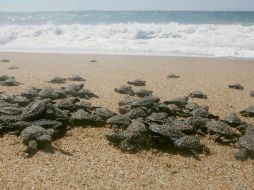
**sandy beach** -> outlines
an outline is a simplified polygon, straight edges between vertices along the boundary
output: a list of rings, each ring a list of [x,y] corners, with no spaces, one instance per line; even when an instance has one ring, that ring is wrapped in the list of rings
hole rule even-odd
[[[23,154],[25,147],[17,136],[6,135],[0,139],[0,189],[237,189],[254,189],[254,160],[243,162],[236,161],[233,154],[239,150],[235,147],[223,146],[207,138],[201,139],[211,150],[212,154],[208,156],[200,155],[201,160],[199,161],[191,157],[154,151],[142,151],[136,154],[127,154],[109,145],[104,135],[111,129],[106,128],[78,128],[68,131],[67,136],[54,142],[54,146],[69,153],[64,155],[62,151],[57,151],[53,154],[47,154],[39,151],[34,157],[27,159]],[[162,101],[190,94],[193,90],[202,90],[209,98],[205,100],[192,99],[192,101],[209,106],[210,112],[223,118],[231,112],[238,113],[245,108],[254,104],[254,98],[249,95],[251,90],[254,90],[254,61],[235,59],[209,58],[166,57],[154,56],[102,55],[40,54],[32,53],[0,53],[0,60],[9,58],[10,62],[0,62],[0,74],[15,76],[16,80],[24,84],[17,87],[1,87],[0,91],[12,94],[17,94],[31,87],[40,87],[50,86],[55,87],[64,86],[72,82],[60,85],[52,84],[44,82],[56,76],[63,77],[69,77],[73,75],[79,75],[87,79],[84,83],[86,87],[96,93],[101,98],[90,100],[93,105],[104,106],[117,113],[118,102],[125,96],[114,93],[114,88],[124,85],[128,80],[141,79],[146,80],[147,84],[145,88],[153,91],[155,96],[160,97]],[[229,89],[228,84],[239,83],[244,86],[244,90]],[[171,73],[179,75],[180,79],[167,79],[167,75]],[[243,121],[254,124],[254,119],[241,117]],[[8,67],[16,65],[19,69],[9,70]],[[97,60],[97,62],[90,62],[90,60]]]

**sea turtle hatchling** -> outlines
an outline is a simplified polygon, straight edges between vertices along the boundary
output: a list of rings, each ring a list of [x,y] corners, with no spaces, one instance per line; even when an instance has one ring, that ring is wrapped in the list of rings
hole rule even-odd
[[[22,96],[23,96],[29,99],[33,99],[33,98],[37,97],[40,90],[41,89],[38,89],[34,87],[31,88],[22,92],[21,95]]]
[[[185,109],[192,111],[201,107],[202,107],[202,106],[194,102],[189,102],[185,105]]]
[[[124,114],[128,116],[132,119],[136,119],[141,117],[143,118],[147,116],[147,109],[143,108],[133,108],[135,109],[130,109],[129,111]]]
[[[221,121],[209,121],[208,123],[207,121],[207,126],[209,134],[213,135],[215,141],[222,143],[233,143],[237,141],[237,136],[238,138],[241,134],[238,130],[228,125],[228,124]]]
[[[132,110],[130,105],[123,105],[118,107],[118,112],[121,114],[125,114]]]
[[[38,96],[42,98],[43,99],[48,99],[46,98],[50,99],[55,100],[53,99],[58,99],[59,96],[55,89],[51,87],[44,87],[46,88],[42,88],[38,94]]]
[[[174,142],[174,144],[176,148],[188,151],[190,151],[195,154],[198,153],[204,153],[209,154],[210,152],[209,148],[202,144],[201,143],[199,138],[194,136],[190,136],[186,135],[178,139]]]
[[[0,80],[1,82],[6,80],[10,78],[9,76],[5,75],[0,75]]]
[[[12,103],[15,103],[13,104],[17,103],[18,105],[23,107],[28,105],[30,102],[30,100],[24,96],[15,96],[12,101]]]
[[[107,123],[108,124],[113,126],[113,125],[118,127],[120,128],[127,127],[131,122],[131,118],[129,116],[125,115],[119,115],[121,114],[117,115],[116,115],[110,118],[106,121]]]
[[[72,113],[72,114],[70,118],[70,122],[74,125],[83,126],[83,127],[92,126],[100,126],[98,125],[104,121],[106,120],[101,121],[103,120],[98,116],[97,115],[93,115],[81,109],[77,110],[76,112]]]
[[[239,138],[240,151],[235,154],[235,158],[238,160],[239,160],[243,161],[248,159],[248,157],[253,157],[254,155],[254,135],[249,135],[245,134],[245,135]]]
[[[19,67],[14,65],[15,66],[11,66],[7,68],[10,70],[20,69],[19,68]]]
[[[201,91],[195,91],[191,93],[190,96],[190,97],[194,98],[207,99],[207,95],[206,95]]]
[[[16,78],[10,78],[6,80],[1,83],[2,86],[17,86],[21,84],[14,79]]]
[[[67,97],[67,95],[65,91],[61,88],[57,88],[53,90],[58,94],[58,99],[62,99]]]
[[[209,113],[209,107],[207,106],[201,106],[198,108],[193,110],[191,113],[194,117],[210,118],[216,117],[215,118],[217,117]]]
[[[137,79],[133,81],[128,81],[127,84],[135,86],[145,86],[146,85],[146,81],[139,79]]]
[[[168,114],[163,112],[158,112],[160,113],[153,113],[145,119],[149,122],[158,123],[156,124],[161,124],[166,123],[169,119],[169,118]]]
[[[160,100],[158,97],[152,96],[146,96],[148,97],[144,97],[134,101],[131,103],[131,107],[133,108],[142,107],[151,108],[158,104]]]
[[[245,130],[245,135],[254,135],[254,125],[247,125],[246,129]]]
[[[180,76],[173,74],[169,74],[167,77],[168,79],[173,78],[180,78]]]
[[[115,115],[116,115],[115,113],[106,108],[100,107],[102,108],[96,108],[93,113],[95,115],[103,119],[104,120],[106,120],[114,116]]]
[[[81,101],[75,102],[75,106],[74,106],[73,107],[71,102],[75,100],[73,99],[71,99],[69,103],[70,103],[70,107],[77,109],[75,110],[80,109],[82,109],[86,111],[90,111],[94,108],[91,104],[90,102],[85,101]],[[77,98],[76,101],[78,100]],[[74,104],[74,102],[72,103]],[[67,102],[68,104],[68,101]]]
[[[49,81],[45,81],[49,83],[61,84],[65,83],[66,79],[64,78],[59,77],[55,77]]]
[[[183,138],[181,137],[185,136],[180,130],[175,127],[167,126],[169,125],[163,125],[153,124],[151,125],[150,125],[148,129],[153,133],[156,134],[158,134],[166,138],[170,141],[173,142],[177,140],[178,139]]]
[[[138,98],[129,96],[127,96],[123,98],[118,104],[120,106],[130,105],[134,102],[138,100]]]
[[[242,122],[240,118],[238,117],[236,113],[230,113],[224,120],[226,123],[233,127],[237,127],[242,124]]]
[[[172,104],[167,105],[163,103],[159,103],[161,104],[158,104],[158,108],[159,112],[164,112],[170,115],[171,116],[176,116],[180,111],[181,113],[181,109],[179,109],[176,105]]]
[[[244,88],[241,84],[237,83],[229,85],[229,88],[240,90],[243,90]]]
[[[0,97],[0,108],[4,107],[8,106],[6,107],[11,106],[18,106],[14,104],[14,105],[9,102],[5,101],[7,100],[2,100]]]
[[[93,98],[99,98],[96,94],[91,91],[87,89],[84,88],[82,89],[78,92],[80,98],[90,99]]]
[[[83,89],[84,88],[84,84],[71,84],[65,87],[63,87],[63,88],[67,95],[72,96],[78,97],[80,95],[79,91]]]
[[[0,108],[0,115],[20,115],[22,113],[22,109],[19,107],[15,105],[10,104],[9,106],[4,106]]]
[[[13,96],[11,95],[5,94],[7,93],[0,92],[0,100],[2,100],[10,103],[13,99]]]
[[[76,111],[78,107],[79,108],[82,109],[84,108],[81,108],[77,105],[75,104],[80,101],[79,100],[78,98],[77,98],[72,97],[68,98],[62,99],[56,102],[56,106],[61,109],[64,110]]]
[[[42,115],[46,112],[47,106],[47,105],[50,101],[47,99],[43,100],[39,100],[31,103],[27,106],[24,109],[22,114],[21,115],[22,120],[27,121],[32,121],[38,119],[36,118],[41,118]]]
[[[6,63],[11,61],[8,59],[3,59],[1,60],[0,61],[1,62],[5,62]]]
[[[244,110],[240,112],[240,114],[246,117],[254,117],[254,106],[250,106]]]
[[[187,104],[188,104],[188,101],[189,97],[187,96],[183,96],[185,97],[179,97],[172,100],[167,101],[163,102],[168,105],[169,104],[175,104],[177,107],[182,108]]]
[[[36,153],[37,149],[37,148],[41,148],[45,150],[51,147],[52,138],[54,133],[54,130],[51,129],[47,130],[39,126],[30,126],[26,128],[21,132],[20,137],[24,143],[28,145],[26,152],[29,154],[31,154]]]
[[[126,151],[132,153],[134,153],[141,149],[141,148],[146,147],[152,145],[149,143],[152,143],[150,138],[150,134],[148,130],[146,128],[145,124],[137,120],[136,120],[130,124],[126,130],[122,131],[111,131],[105,135],[108,140],[109,141],[115,145],[119,146],[119,147],[122,151]]]
[[[153,93],[153,91],[144,89],[140,89],[136,91],[135,90],[134,95],[135,95],[139,97],[151,96]]]
[[[120,88],[115,88],[114,91],[120,94],[133,94],[133,91],[131,86],[123,85],[125,86],[118,87]]]
[[[202,123],[204,126],[202,119],[203,118],[189,118],[187,119],[177,119],[173,120],[169,123],[167,124],[170,126],[174,127],[178,129],[182,132],[187,135],[188,134],[193,134],[197,133],[198,129],[202,127]]]

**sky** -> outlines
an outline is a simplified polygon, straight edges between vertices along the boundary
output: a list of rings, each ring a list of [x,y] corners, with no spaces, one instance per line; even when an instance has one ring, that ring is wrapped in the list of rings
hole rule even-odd
[[[222,11],[254,11],[254,0],[0,0],[0,11],[50,11],[83,10],[199,10]]]

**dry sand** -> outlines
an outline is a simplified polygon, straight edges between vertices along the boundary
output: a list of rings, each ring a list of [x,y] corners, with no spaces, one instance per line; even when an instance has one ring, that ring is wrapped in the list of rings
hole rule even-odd
[[[143,151],[134,155],[123,153],[109,145],[104,136],[109,129],[105,128],[99,129],[72,129],[66,137],[55,142],[54,146],[70,153],[66,154],[58,150],[53,154],[46,154],[40,151],[33,158],[25,159],[23,153],[25,147],[17,136],[7,135],[0,139],[0,189],[254,189],[254,161],[239,162],[235,160],[233,155],[238,149],[231,147],[218,145],[207,138],[202,140],[208,145],[212,152],[211,156],[201,156],[201,161],[175,154],[161,153],[154,151]],[[153,90],[155,95],[164,100],[189,94],[192,90],[201,90],[208,95],[208,100],[192,100],[201,104],[208,105],[212,113],[225,117],[229,112],[238,112],[246,107],[254,104],[254,99],[249,96],[250,90],[254,90],[254,61],[245,61],[224,59],[161,57],[121,56],[75,55],[4,53],[0,53],[0,60],[5,58],[12,60],[8,63],[0,63],[0,74],[14,75],[16,79],[25,84],[18,87],[1,87],[1,91],[5,91],[9,93],[17,93],[32,86],[37,87],[50,86],[44,82],[56,76],[67,77],[74,74],[78,74],[86,78],[85,86],[100,96],[98,100],[92,100],[93,104],[105,106],[117,112],[117,103],[123,96],[113,92],[114,88],[124,84],[129,80],[140,78],[147,81],[147,89]],[[246,88],[242,91],[229,89],[228,84],[239,82]],[[179,74],[181,79],[166,79],[169,73]],[[12,65],[16,65],[20,69],[10,70],[6,69]],[[254,123],[253,119],[242,118],[248,122]],[[96,63],[88,62],[92,59],[97,59]],[[60,85],[50,85],[55,87]]]

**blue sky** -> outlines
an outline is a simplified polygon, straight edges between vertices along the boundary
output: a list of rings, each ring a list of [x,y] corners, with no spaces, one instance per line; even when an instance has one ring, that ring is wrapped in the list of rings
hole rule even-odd
[[[254,11],[254,0],[0,0],[0,11],[45,11],[68,10],[214,10],[223,10],[246,11]]]

